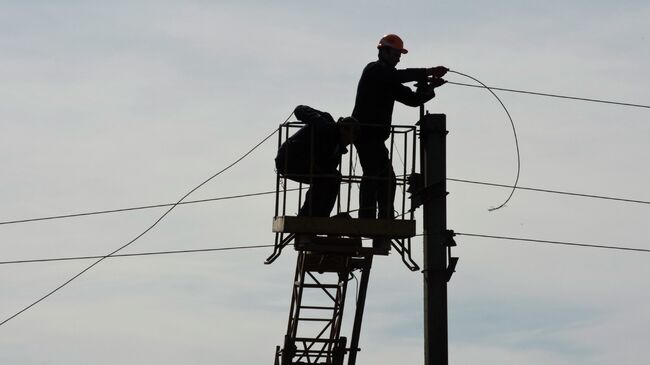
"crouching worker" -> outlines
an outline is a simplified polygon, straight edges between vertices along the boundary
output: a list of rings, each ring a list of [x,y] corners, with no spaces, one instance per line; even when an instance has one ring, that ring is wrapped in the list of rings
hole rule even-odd
[[[294,181],[310,185],[298,215],[303,216],[329,217],[337,197],[341,180],[341,174],[338,170],[342,155],[348,152],[347,147],[353,143],[359,129],[359,123],[353,117],[339,118],[336,123],[329,113],[319,111],[307,106],[301,105],[295,108],[294,114],[298,119],[306,124],[281,145],[275,160],[277,170],[280,175]]]

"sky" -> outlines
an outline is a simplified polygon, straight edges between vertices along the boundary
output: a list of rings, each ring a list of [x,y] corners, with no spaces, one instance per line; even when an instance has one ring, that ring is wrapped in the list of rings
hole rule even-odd
[[[287,118],[295,106],[303,103],[341,117],[351,113],[361,69],[376,58],[376,42],[387,32],[401,35],[409,52],[397,67],[430,67],[440,65],[475,77],[492,86],[648,105],[650,3],[639,1],[453,1],[327,1],[19,1],[3,0],[0,15],[0,164],[2,170],[0,222],[173,202],[248,151]],[[296,252],[289,249],[272,265],[263,265],[269,249],[244,250],[107,259],[46,300],[0,327],[0,362],[4,364],[129,364],[136,363],[245,364],[272,363],[275,346],[282,344],[289,308]],[[648,253],[565,246],[460,236],[452,253],[461,259],[449,286],[449,358],[451,364],[496,363],[555,364],[647,364],[650,338],[650,257]],[[521,186],[649,201],[649,109],[498,92],[515,122],[521,154]],[[508,189],[449,181],[448,227],[458,232],[650,249],[649,205],[518,190],[504,209],[488,212],[506,198]],[[512,130],[504,110],[486,90],[446,84],[426,106],[430,112],[447,114],[447,177],[510,185],[514,181],[517,161]],[[375,259],[366,304],[358,364],[418,363],[423,362],[422,273],[407,270],[396,253]],[[155,228],[127,248],[124,253],[272,244],[273,195],[178,206]],[[72,218],[0,225],[2,261],[107,254],[133,239],[166,212],[163,208]],[[0,320],[9,317],[92,264],[90,260],[0,265]],[[277,145],[274,138],[187,198],[202,199],[274,190],[273,159]],[[417,110],[396,104],[393,122],[410,126],[418,120]],[[422,242],[414,239],[414,258],[421,264]],[[448,81],[473,83],[457,74],[448,74]]]

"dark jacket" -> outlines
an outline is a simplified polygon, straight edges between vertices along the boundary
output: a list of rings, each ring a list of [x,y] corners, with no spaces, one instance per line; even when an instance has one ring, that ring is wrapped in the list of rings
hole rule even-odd
[[[355,105],[352,115],[362,124],[358,139],[358,142],[373,140],[385,141],[389,136],[391,129],[363,126],[363,124],[374,124],[387,127],[391,125],[394,102],[398,101],[409,106],[418,106],[433,98],[433,94],[426,94],[413,91],[402,83],[413,81],[426,81],[426,69],[396,69],[381,61],[376,61],[368,64],[364,69],[358,84]]]
[[[340,145],[340,133],[335,121],[329,113],[323,112],[304,105],[299,105],[294,112],[295,116],[306,125],[300,129],[285,142],[281,146],[275,163],[282,165],[284,157],[291,161],[290,173],[302,172],[300,173],[309,173],[311,160],[309,156],[313,156],[313,163],[314,173],[330,173],[338,168],[342,154],[347,153],[347,148]]]

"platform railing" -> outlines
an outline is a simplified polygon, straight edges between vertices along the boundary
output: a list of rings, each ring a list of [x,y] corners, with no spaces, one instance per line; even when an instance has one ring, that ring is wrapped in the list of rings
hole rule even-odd
[[[410,177],[415,174],[418,146],[417,127],[413,125],[395,125],[389,126],[361,125],[365,127],[374,127],[390,129],[390,135],[386,143],[389,153],[389,160],[396,177],[396,189],[394,203],[394,219],[403,220],[414,220],[414,212],[408,203],[407,189]],[[349,145],[347,154],[343,155],[338,170],[341,175],[341,182],[334,209],[330,216],[354,216],[359,210],[358,202],[359,194],[359,189],[362,179],[375,180],[382,180],[389,184],[391,176],[362,176],[362,171],[354,145]],[[317,177],[329,177],[325,175],[318,175],[313,173],[313,149],[310,158],[310,173],[303,175],[285,175],[276,170],[276,182],[274,218],[297,215],[303,203],[304,194],[307,188],[306,184],[293,181],[289,178],[296,177],[306,178],[310,181]],[[411,256],[411,238],[391,240],[392,245],[399,254],[407,267],[414,271],[420,269]],[[289,121],[278,126],[278,149],[296,132],[307,124],[299,121]],[[290,244],[295,235],[290,233],[276,232],[274,250],[265,263],[270,264],[280,255],[283,248]],[[312,142],[319,137],[312,134]]]

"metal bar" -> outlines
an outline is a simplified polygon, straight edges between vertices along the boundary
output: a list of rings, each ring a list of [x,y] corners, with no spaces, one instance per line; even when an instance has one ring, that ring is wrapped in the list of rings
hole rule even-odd
[[[299,317],[298,319],[299,321],[303,321],[322,322],[330,322],[333,321],[329,318],[321,318],[303,317]]]
[[[341,185],[339,182],[338,191],[339,189],[337,196],[336,203],[337,201],[337,213],[338,215],[341,211]],[[340,174],[341,172],[340,170],[343,168],[341,167],[342,161],[342,156],[339,156],[339,164],[338,162],[339,170]]]
[[[273,254],[266,259],[265,262],[267,265],[272,263],[279,257],[281,253],[283,248],[287,246],[290,241],[292,240],[295,235],[294,233],[289,234],[286,238],[283,238],[284,234],[285,233],[280,233],[279,236],[279,244],[277,243],[278,241],[278,236],[276,233],[276,247],[275,245]]]
[[[300,265],[298,278],[300,281],[298,286],[298,290],[296,299],[296,303],[302,303],[303,287],[304,279],[305,275],[304,266],[305,257],[306,255],[302,252],[300,252],[299,256],[299,263]],[[297,304],[294,308],[295,308],[294,318],[299,322],[300,314],[300,308]],[[298,323],[295,323],[292,330],[291,338],[295,338],[297,334]]]
[[[310,175],[309,179],[310,183],[310,191],[313,185],[313,179],[315,160],[314,162],[315,156],[315,128],[312,124],[310,134],[310,169],[309,173]],[[313,194],[310,194],[309,200],[309,211],[306,213],[310,216],[314,215],[313,214]]]
[[[301,306],[302,309],[306,309],[321,310],[335,310],[337,309],[336,305],[335,307],[315,306]]]
[[[283,178],[283,198],[282,211],[282,215],[285,216],[286,214],[287,186],[288,183],[286,175]],[[289,147],[290,146],[287,146],[287,150],[285,154],[285,174],[286,172],[286,166],[288,165]],[[286,129],[285,138],[288,139],[289,133],[289,126],[286,126]]]
[[[318,361],[324,353],[325,353],[328,360],[331,360],[331,348],[326,351],[327,346],[328,348],[328,343],[324,343],[318,355],[314,361],[314,363],[317,363]],[[329,361],[327,362],[332,362],[330,361]]]
[[[417,137],[417,129],[414,128],[412,131],[413,136],[412,139],[412,152],[411,171],[411,175],[415,174],[416,165]],[[412,241],[411,236],[407,238],[408,253],[408,257],[411,262],[415,264],[414,267],[419,271],[419,266],[415,262],[412,257],[411,252],[412,254],[412,247],[411,245]],[[415,214],[414,210],[409,209],[410,212],[409,217],[410,220],[414,220],[414,216]]]
[[[300,209],[302,206],[302,183],[298,183],[298,209]],[[297,210],[299,211],[301,210]]]
[[[274,365],[280,365],[280,346],[276,346],[275,358]]]
[[[280,171],[276,171],[276,183],[275,204],[275,208],[274,213],[276,217],[278,216],[279,208],[279,197],[281,173]],[[281,126],[277,128],[279,132],[278,135],[278,150],[280,149],[282,141],[282,126]],[[284,189],[285,191],[285,195],[286,193],[286,185]]]
[[[308,342],[322,343],[327,342],[331,342],[333,341],[329,339],[313,338],[315,339],[309,338],[304,338],[300,337],[299,339],[298,336],[295,340],[297,341]]]
[[[370,255],[365,257],[365,261],[362,269],[362,274],[359,286],[359,290],[354,321],[350,345],[350,351],[348,359],[348,365],[355,365],[357,353],[359,351],[358,346],[364,307],[367,292],[367,288],[373,256]]]
[[[338,309],[334,311],[333,315],[333,319],[334,323],[330,332],[330,339],[335,340],[339,340],[343,316],[345,300],[347,293],[347,285],[348,281],[347,278],[350,273],[346,270],[338,273],[339,277],[340,288],[337,291],[337,301]],[[330,351],[333,351],[334,342],[329,347]]]
[[[296,352],[296,354],[306,354],[304,355],[311,354],[318,354],[324,352],[324,351],[316,349],[317,350],[313,350],[301,349],[303,350],[298,349]],[[307,340],[303,342],[303,344],[306,348],[308,342],[313,342],[313,341],[309,339],[305,339]],[[318,343],[323,343],[321,342],[320,342]]]
[[[309,288],[334,289],[338,288],[339,286],[335,284],[322,284],[319,283],[315,284],[304,284],[303,287],[305,288]],[[308,272],[307,272],[308,274],[310,273]]]
[[[275,199],[274,216],[277,217],[279,212],[280,191],[281,171],[276,171],[276,180]],[[272,254],[267,259],[265,263],[269,264],[272,262],[271,258],[275,258],[279,251],[279,247],[278,246],[282,239],[283,233],[276,233],[275,236],[274,249]],[[282,144],[282,135],[283,137],[282,129],[283,129],[281,124],[278,128],[278,151]],[[285,180],[285,184],[283,184],[283,208],[286,204],[286,178]]]
[[[303,287],[308,288],[319,288],[323,290],[327,296],[329,296],[336,304],[336,300],[326,289],[338,288],[340,286],[333,284],[321,284],[318,280],[311,272],[307,272],[307,274],[317,283],[315,284],[303,284]]]
[[[354,144],[350,144],[349,151],[349,159],[348,174],[349,174],[351,178],[355,173],[353,170],[353,164]],[[347,203],[346,211],[349,212],[350,210],[351,199],[352,181],[352,177],[348,182]]]
[[[314,340],[318,339],[320,339],[322,335],[326,332],[329,327],[331,326],[332,322],[329,322],[319,333]],[[306,341],[303,340],[302,342],[303,342],[305,349],[304,351],[308,351],[313,347],[316,342],[314,341],[308,346],[307,347]],[[304,355],[297,360],[298,362]]]
[[[390,202],[391,194],[393,187],[391,186],[392,182],[390,171],[393,170],[393,161],[394,139],[394,131],[395,129],[391,127],[390,142],[389,160],[389,164],[387,174],[386,181],[388,189],[387,190],[387,198],[386,196],[388,206],[393,206],[393,212],[386,212],[385,218],[391,218],[395,216],[394,207],[394,195],[392,196],[393,202]],[[381,212],[378,212],[378,217],[382,217]],[[397,183],[397,181],[394,182]]]
[[[406,132],[404,135],[404,153],[403,170],[402,170],[405,177],[407,174],[407,167],[408,155],[407,156],[408,149],[407,151],[408,143],[408,135]],[[406,198],[406,189],[404,186],[402,189],[402,207],[400,216],[404,219]]]

